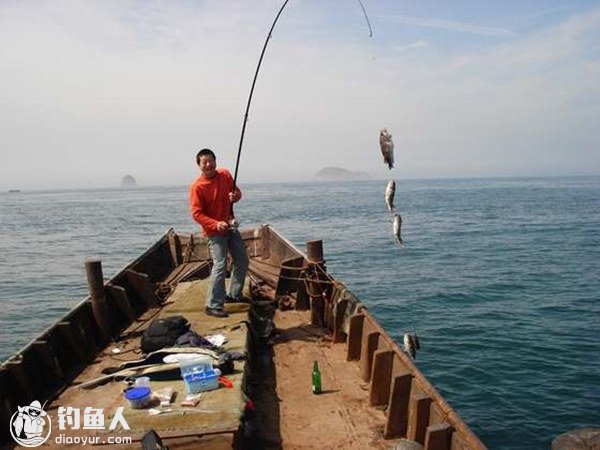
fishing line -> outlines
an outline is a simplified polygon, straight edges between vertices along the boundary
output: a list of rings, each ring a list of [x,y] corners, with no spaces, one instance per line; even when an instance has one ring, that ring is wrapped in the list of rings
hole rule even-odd
[[[373,36],[373,32],[371,26],[367,13],[361,0],[357,0],[362,10],[368,26],[369,30],[369,37],[371,37]]]
[[[235,191],[237,184],[237,179],[241,154],[242,148],[251,102],[255,87],[258,75],[266,50],[269,40],[271,39],[273,30],[279,18],[289,1],[290,0],[285,0],[285,1],[278,12],[272,24],[264,43],[256,69],[252,83],[245,111],[237,155],[234,177],[233,190]],[[361,0],[357,0],[362,10],[370,32],[369,37],[373,36],[371,25],[367,13]],[[233,204],[231,204],[231,212],[233,217]]]

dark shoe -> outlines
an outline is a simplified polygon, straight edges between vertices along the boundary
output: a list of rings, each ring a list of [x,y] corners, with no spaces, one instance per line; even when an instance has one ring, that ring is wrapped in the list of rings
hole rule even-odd
[[[211,308],[207,307],[206,306],[205,311],[207,315],[220,318],[224,318],[229,317],[229,314],[222,308]]]
[[[239,298],[234,298],[227,295],[225,298],[224,302],[229,304],[230,303],[249,303],[247,299],[245,297]]]

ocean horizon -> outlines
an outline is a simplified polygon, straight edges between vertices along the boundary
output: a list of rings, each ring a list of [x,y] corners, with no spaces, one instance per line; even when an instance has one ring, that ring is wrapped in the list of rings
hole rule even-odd
[[[404,249],[397,248],[391,233],[391,217],[383,201],[386,179],[340,182],[243,183],[244,198],[235,208],[243,229],[269,223],[300,248],[309,240],[322,239],[328,270],[353,291],[397,343],[407,331],[417,331],[423,346],[415,364],[490,449],[548,449],[553,438],[564,432],[581,427],[600,426],[600,337],[597,330],[600,302],[600,176],[587,176],[525,177],[397,178],[396,206],[403,216]],[[169,227],[187,233],[199,231],[188,212],[186,185],[44,190],[0,193],[0,306],[0,361],[7,359],[88,296],[83,264],[85,257],[100,257],[106,280],[155,242]]]
[[[395,178],[390,171],[390,176],[373,176],[367,179],[355,180],[322,180],[314,178],[309,178],[286,181],[240,181],[240,186],[269,185],[278,184],[285,185],[294,184],[327,183],[355,183],[370,182],[394,179],[402,181],[456,181],[479,180],[530,180],[555,179],[598,178],[600,174],[576,174],[554,175],[508,175],[472,176],[408,176],[400,178],[396,176]],[[64,187],[50,188],[46,189],[30,188],[20,188],[16,186],[12,188],[6,188],[0,192],[0,194],[55,192],[84,191],[97,190],[103,191],[108,190],[152,189],[159,188],[187,188],[195,177],[191,177],[188,184],[184,182],[172,183],[159,183],[141,184],[131,187],[125,187],[116,185]]]

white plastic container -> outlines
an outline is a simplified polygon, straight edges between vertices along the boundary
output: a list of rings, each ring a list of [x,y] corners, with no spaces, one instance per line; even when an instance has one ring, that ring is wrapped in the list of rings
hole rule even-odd
[[[207,356],[199,356],[195,358],[180,360],[180,368],[182,376],[186,386],[187,392],[191,394],[218,388],[218,373],[213,370],[212,365],[212,359]]]
[[[192,358],[183,358],[179,360],[180,369],[183,377],[186,373],[194,372],[201,372],[206,371],[212,369],[212,358],[208,356],[204,355],[199,355]]]
[[[148,377],[143,376],[135,379],[135,381],[134,385],[138,387],[150,387],[150,378]]]

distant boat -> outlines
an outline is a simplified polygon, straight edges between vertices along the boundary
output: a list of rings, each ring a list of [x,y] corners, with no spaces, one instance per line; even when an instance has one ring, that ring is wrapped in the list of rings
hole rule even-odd
[[[20,189],[11,189],[7,192],[12,193],[16,193],[21,192]]]

